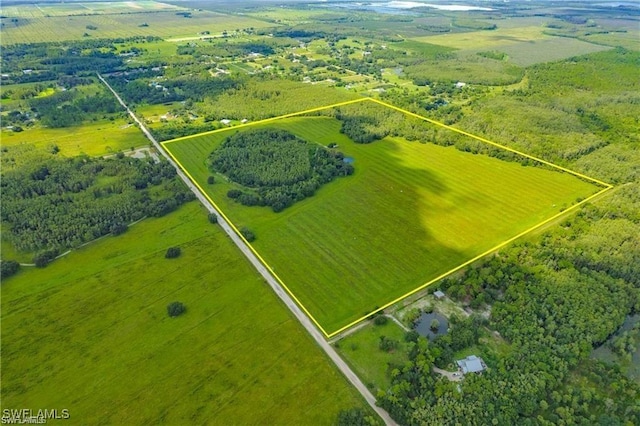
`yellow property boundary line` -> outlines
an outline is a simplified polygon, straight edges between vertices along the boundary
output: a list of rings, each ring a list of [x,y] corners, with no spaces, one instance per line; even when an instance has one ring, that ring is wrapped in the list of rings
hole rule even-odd
[[[372,100],[369,98],[361,98],[359,99],[351,100],[338,103],[327,106],[319,107],[306,110],[299,112],[291,113],[279,116],[256,121],[238,125],[213,130],[192,135],[177,138],[167,141],[161,142],[162,145],[184,140],[208,135],[237,129],[245,127],[257,125],[292,117],[320,111],[337,107]]]
[[[612,189],[613,185],[604,182],[522,152],[499,144],[489,140],[411,112],[373,98],[361,98],[306,110],[257,121],[200,133],[161,142],[164,149],[180,167],[193,183],[222,216],[235,232],[245,243],[256,257],[285,290],[325,336],[329,339],[365,320],[371,316],[422,290],[447,276],[456,272],[518,239],[575,210],[582,205]],[[516,154],[594,183],[605,188],[572,206],[506,240],[486,251],[423,284],[403,295],[387,303],[376,310],[369,313],[330,333],[327,332],[274,271],[271,267],[244,237],[233,223],[167,147],[170,143],[262,124],[342,106],[358,103],[367,101],[373,102],[399,112],[490,145]]]
[[[238,236],[242,239],[245,244],[269,272],[287,292],[305,313],[313,322],[316,326],[327,338],[330,336],[294,294],[286,285],[283,281],[274,271],[271,267],[254,248],[223,211],[213,200],[175,156],[164,145],[166,142],[161,143],[167,152],[200,191],[215,208],[217,211],[231,227]],[[229,128],[225,128],[224,130],[229,130]],[[175,140],[167,141],[168,142],[172,142]]]

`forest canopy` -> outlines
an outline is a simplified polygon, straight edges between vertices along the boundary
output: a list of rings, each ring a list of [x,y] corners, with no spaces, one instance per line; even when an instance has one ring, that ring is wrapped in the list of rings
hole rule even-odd
[[[126,224],[147,216],[161,216],[171,211],[184,202],[193,198],[193,194],[177,181],[175,169],[167,162],[154,163],[152,159],[144,160],[119,156],[107,159],[83,156],[72,158],[63,158],[53,155],[3,173],[1,185],[3,206],[1,215],[3,223],[10,225],[9,237],[13,245],[20,251],[62,250],[73,247],[110,233],[118,234],[126,230]]]
[[[339,176],[351,175],[354,170],[352,165],[345,162],[342,153],[306,141],[287,131],[272,129],[260,129],[235,134],[225,139],[221,146],[210,154],[210,166],[212,171],[224,174],[245,188],[229,190],[228,196],[245,205],[271,206],[274,211],[278,212],[298,201],[313,195],[319,187]]]

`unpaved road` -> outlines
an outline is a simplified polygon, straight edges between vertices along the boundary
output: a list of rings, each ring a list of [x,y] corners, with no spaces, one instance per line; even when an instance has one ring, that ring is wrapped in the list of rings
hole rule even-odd
[[[234,231],[224,218],[178,166],[139,119],[135,115],[99,73],[98,77],[112,93],[135,121],[148,139],[153,143],[156,148],[174,167],[180,177],[210,213],[215,213],[218,217],[218,223],[236,245],[263,277],[273,290],[337,367],[360,393],[371,407],[387,425],[397,425],[386,411],[376,405],[374,396],[325,339],[321,333],[260,261],[246,244]]]
[[[432,370],[438,374],[445,376],[450,381],[458,382],[462,380],[464,378],[463,377],[462,373],[458,372],[451,372],[441,369],[438,368],[434,366]]]

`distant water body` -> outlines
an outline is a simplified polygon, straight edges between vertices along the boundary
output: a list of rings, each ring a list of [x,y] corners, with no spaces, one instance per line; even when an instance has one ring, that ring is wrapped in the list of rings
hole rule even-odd
[[[633,7],[640,8],[640,2],[617,2],[613,1],[615,2],[606,2],[594,4],[595,6],[606,7]]]
[[[484,7],[461,5],[434,4],[418,2],[408,1],[392,1],[385,4],[388,7],[392,8],[409,9],[419,7],[428,7],[437,9],[441,10],[452,11],[490,11],[494,9]]]
[[[448,11],[490,11],[494,9],[484,7],[463,5],[441,4],[437,4],[409,1],[391,1],[389,2],[352,2],[336,3],[332,2],[326,5],[329,7],[340,7],[349,9],[368,10],[375,11],[381,13],[389,13],[396,14],[400,13],[405,14],[410,13],[411,9],[422,7],[425,7]]]

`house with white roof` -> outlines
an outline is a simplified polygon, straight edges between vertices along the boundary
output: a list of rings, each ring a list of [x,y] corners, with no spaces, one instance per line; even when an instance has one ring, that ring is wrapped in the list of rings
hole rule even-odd
[[[486,369],[486,365],[482,359],[474,355],[471,355],[466,358],[461,360],[457,360],[456,362],[463,374],[472,373],[480,373]]]

